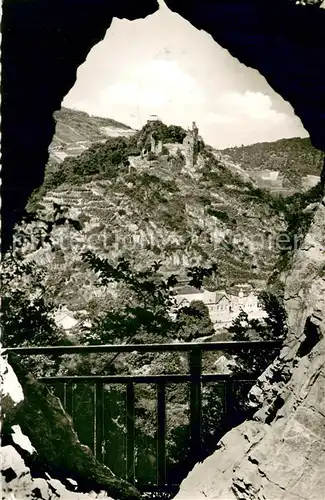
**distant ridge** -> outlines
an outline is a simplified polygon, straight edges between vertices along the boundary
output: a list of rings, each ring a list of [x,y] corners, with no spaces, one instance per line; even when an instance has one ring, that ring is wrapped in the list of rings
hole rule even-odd
[[[309,138],[297,138],[282,139],[272,142],[264,142],[246,146],[227,148],[219,151],[225,159],[229,159],[243,169],[254,178],[258,172],[273,171],[278,171],[280,176],[283,176],[284,186],[299,189],[302,187],[302,180],[308,176],[314,176],[319,178],[322,167],[324,156],[323,152],[313,147]]]
[[[137,132],[127,125],[110,118],[94,116],[82,111],[62,107],[60,110],[54,113],[54,117],[56,121],[56,127],[55,134],[49,149],[51,158],[56,161],[62,161],[68,156],[77,156],[90,147],[92,143],[103,142],[109,137],[129,136]]]

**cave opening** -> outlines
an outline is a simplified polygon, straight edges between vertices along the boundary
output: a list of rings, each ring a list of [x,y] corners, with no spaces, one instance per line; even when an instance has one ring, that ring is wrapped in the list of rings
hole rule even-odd
[[[12,71],[4,74],[3,86],[6,90],[4,105],[4,131],[3,160],[5,164],[3,189],[4,213],[3,243],[5,248],[9,245],[13,223],[19,220],[26,201],[34,188],[41,184],[45,165],[47,161],[47,149],[54,132],[53,111],[59,109],[62,98],[72,86],[76,72],[86,54],[98,39],[103,37],[107,26],[107,19],[114,11],[108,13],[108,7],[101,6],[95,15],[88,7],[83,12],[83,24],[75,26],[72,6],[66,25],[57,30],[64,18],[63,9],[53,7],[51,23],[48,16],[41,7],[30,26],[35,26],[35,19],[45,19],[41,32],[45,40],[50,40],[48,46],[35,48],[38,33],[31,35],[27,28],[22,28],[23,14],[17,15],[7,1],[4,5],[4,15],[18,19],[20,28],[25,30],[27,43],[33,38],[33,42],[19,49],[14,41],[15,50],[20,52],[17,61],[18,70],[9,58],[10,50],[4,56],[7,60],[7,67],[12,66]],[[229,40],[232,53],[243,50],[243,60],[252,61],[251,65],[258,68],[260,63],[263,71],[272,82],[274,70],[274,89],[284,89],[285,98],[299,108],[304,124],[319,148],[324,144],[320,126],[322,118],[320,113],[310,112],[311,106],[303,107],[307,91],[297,88],[290,94],[289,86],[285,83],[286,75],[279,76],[286,62],[285,57],[274,69],[263,66],[261,59],[263,54],[250,48],[240,49],[238,43],[238,26],[231,28],[232,21],[224,5],[219,13],[221,19],[228,19],[228,32],[236,32]],[[34,61],[28,69],[30,81],[18,90],[18,74],[26,75],[26,62],[30,58],[22,59],[34,51]],[[323,63],[318,58],[319,52],[318,39],[312,35],[312,62],[317,62],[315,71],[321,72]],[[125,2],[125,10],[127,17],[137,17],[141,15]],[[219,20],[219,26],[214,36],[218,39],[218,29],[224,46],[227,30],[222,31]],[[252,95],[244,91],[243,95],[247,100],[246,109],[253,107]],[[293,56],[293,44],[284,44],[288,52],[287,57]],[[209,26],[196,11],[196,18],[199,25]],[[144,10],[151,10],[155,8],[151,2],[143,2]],[[180,2],[181,7],[190,17],[194,13]],[[256,8],[257,15],[262,13],[253,2],[248,2],[250,9]],[[256,28],[258,32],[259,23],[265,23],[265,14],[258,19]],[[264,48],[270,59],[272,52],[271,47],[266,44]],[[303,19],[296,15],[297,31]],[[189,85],[189,92],[193,91],[190,79],[184,79]],[[312,89],[311,83],[308,88],[309,105]],[[118,88],[111,95],[113,101],[118,94]],[[191,111],[188,107],[190,114],[184,120],[191,123]],[[234,97],[238,107],[243,105],[236,96]],[[174,9],[177,2],[166,2]],[[163,72],[171,66],[163,63]],[[221,120],[220,116],[213,116],[218,124]],[[159,76],[162,74],[158,64],[156,68]],[[231,119],[223,118],[224,122],[231,124]],[[297,73],[300,68],[296,58],[292,60],[297,63]],[[165,62],[170,55],[167,47]],[[101,114],[100,104],[97,112],[90,114]],[[295,11],[285,10],[287,16]],[[9,39],[4,37],[4,48]],[[129,84],[125,91],[133,89]],[[266,110],[272,111],[266,102]],[[9,90],[7,85],[16,84]],[[164,99],[163,111],[167,110]],[[44,66],[40,65],[40,61],[45,61]],[[17,184],[18,173],[21,177]],[[272,20],[276,19],[273,11]],[[171,79],[176,74],[171,72]],[[75,33],[72,27],[78,28]],[[173,72],[176,66],[171,65]],[[280,23],[280,29],[285,25]],[[12,104],[15,97],[16,103]]]

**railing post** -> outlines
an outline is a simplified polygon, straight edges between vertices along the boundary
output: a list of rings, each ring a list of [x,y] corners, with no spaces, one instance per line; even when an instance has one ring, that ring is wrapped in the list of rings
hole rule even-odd
[[[157,384],[157,483],[158,487],[165,486],[166,482],[166,446],[165,442],[166,436],[166,387],[165,382],[161,382]]]
[[[15,353],[21,355],[44,354],[55,355],[98,352],[132,352],[136,351],[140,353],[151,352],[187,352],[189,356],[189,367],[190,373],[184,374],[156,375],[126,375],[88,376],[84,375],[76,376],[38,377],[42,382],[54,384],[63,381],[63,387],[58,391],[65,409],[70,415],[74,424],[79,427],[79,418],[74,418],[77,414],[75,384],[93,381],[93,387],[94,419],[92,423],[94,431],[94,452],[100,461],[105,453],[103,445],[105,436],[104,417],[104,384],[126,384],[126,454],[125,467],[125,475],[130,483],[135,483],[136,460],[135,453],[135,383],[158,383],[157,390],[157,471],[158,488],[163,489],[167,482],[166,471],[166,383],[190,383],[190,452],[189,461],[191,466],[203,458],[201,437],[203,432],[202,427],[202,415],[201,384],[202,380],[211,381],[224,381],[225,396],[224,400],[225,426],[224,431],[229,430],[240,417],[240,408],[236,408],[238,397],[236,384],[241,378],[236,375],[231,381],[231,376],[219,374],[202,374],[202,351],[209,350],[240,352],[244,349],[249,352],[253,349],[281,347],[282,343],[278,341],[225,341],[219,342],[192,344],[187,343],[124,345],[70,346],[7,348],[8,355]]]
[[[202,356],[201,349],[197,347],[193,347],[190,352],[190,373],[191,377],[190,386],[190,460],[193,464],[201,459],[201,430],[202,426],[201,417],[201,364]]]
[[[99,461],[103,462],[104,457],[103,448],[103,438],[104,434],[103,430],[104,418],[104,410],[103,405],[104,401],[103,394],[103,390],[104,390],[102,382],[96,382],[94,388],[95,411],[94,412],[94,450],[95,458]]]
[[[135,415],[134,406],[135,402],[134,391],[134,386],[133,382],[127,383],[126,400],[126,426],[127,430],[126,437],[126,473],[128,482],[134,484],[135,480],[134,453],[134,445],[135,423]]]

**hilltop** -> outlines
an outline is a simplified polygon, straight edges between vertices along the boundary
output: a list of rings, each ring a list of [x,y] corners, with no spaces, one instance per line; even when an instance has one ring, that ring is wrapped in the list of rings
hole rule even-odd
[[[324,155],[323,152],[313,147],[309,138],[291,138],[289,139],[283,139],[273,142],[266,142],[245,146],[224,149],[220,151],[224,158],[233,162],[245,171],[262,187],[266,188],[279,192],[284,191],[288,194],[297,191],[311,187],[318,182],[322,168]]]
[[[81,111],[63,107],[54,113],[54,117],[56,121],[56,130],[51,144],[49,148],[50,154],[50,158],[56,161],[61,161],[68,156],[77,156],[90,147],[92,143],[103,142],[109,137],[129,136],[133,135],[136,131],[124,124],[109,118],[93,116]]]
[[[91,250],[115,263],[119,257],[125,257],[136,268],[146,267],[157,261],[162,263],[162,273],[177,273],[182,280],[186,267],[197,265],[208,266],[215,261],[218,266],[218,273],[204,282],[207,289],[226,289],[241,283],[248,283],[257,289],[263,289],[272,275],[282,250],[277,238],[289,228],[290,239],[310,217],[299,212],[317,198],[317,191],[288,198],[272,195],[267,189],[261,189],[247,172],[221,153],[204,144],[195,125],[187,131],[178,126],[168,126],[157,120],[149,123],[129,137],[109,137],[102,143],[94,143],[78,157],[69,157],[60,163],[53,162],[48,165],[43,186],[31,198],[28,209],[43,218],[52,217],[54,207],[60,206],[67,217],[76,221],[82,229],[64,225],[53,229],[52,238],[55,246],[36,249],[30,244],[26,250],[30,258],[47,265],[48,281],[55,284],[55,301],[73,310],[87,309],[90,302],[100,301],[99,291],[94,289],[94,278],[81,261],[82,251]],[[33,223],[25,227],[26,231],[33,231]],[[280,147],[275,142],[274,156]],[[291,240],[286,243],[290,249]]]
[[[182,274],[188,265],[208,265],[212,262],[218,262],[218,277],[205,285],[213,289],[248,282],[259,288],[264,286],[273,270],[278,254],[276,236],[287,227],[282,208],[283,202],[262,190],[228,166],[213,149],[205,145],[195,128],[187,132],[180,127],[166,125],[157,121],[145,125],[142,130],[130,137],[108,138],[105,143],[94,144],[77,158],[67,158],[61,163],[47,169],[44,185],[31,200],[30,206],[35,212],[50,214],[55,204],[63,207],[68,217],[79,221],[82,227],[81,232],[66,226],[54,229],[55,251],[40,249],[30,255],[42,262],[46,262],[52,279],[59,283],[59,276],[65,276],[56,293],[56,299],[76,310],[85,308],[94,295],[91,275],[86,272],[80,256],[83,250],[90,249],[114,261],[122,255],[139,267],[158,261],[162,261],[164,273],[176,272]]]

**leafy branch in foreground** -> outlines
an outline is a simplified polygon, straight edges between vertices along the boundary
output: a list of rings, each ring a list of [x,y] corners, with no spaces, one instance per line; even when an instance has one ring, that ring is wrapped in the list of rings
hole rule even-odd
[[[121,257],[115,267],[108,260],[95,256],[90,250],[83,255],[83,259],[97,275],[99,286],[108,286],[114,283],[119,285],[118,298],[115,306],[96,319],[90,329],[85,331],[84,340],[90,342],[106,342],[114,340],[123,341],[133,339],[143,342],[150,338],[155,341],[164,339],[184,331],[184,323],[190,316],[195,317],[194,308],[190,311],[184,311],[182,316],[179,310],[176,315],[171,313],[176,311],[175,293],[174,289],[178,282],[177,275],[172,275],[165,279],[159,272],[161,266],[161,262],[156,262],[147,269],[139,271],[131,268],[130,262]],[[214,263],[210,268],[193,267],[188,269],[187,273],[190,285],[200,288],[205,277],[210,276],[217,269]],[[196,311],[196,317],[200,317],[200,312]]]
[[[54,319],[53,314],[56,307],[49,301],[45,300],[43,280],[45,271],[42,267],[37,266],[35,262],[25,262],[21,259],[9,254],[2,259],[1,275],[2,297],[1,319],[2,343],[5,347],[48,345],[55,345],[64,342],[64,335],[56,325]]]
[[[287,334],[286,313],[282,302],[276,296],[269,292],[263,292],[258,296],[266,315],[263,320],[253,319],[249,319],[248,315],[245,311],[241,311],[228,330],[232,335],[232,340],[239,341],[262,340],[283,340]],[[251,349],[245,349],[238,351],[232,353],[235,364],[233,370],[236,373],[246,373],[255,375],[256,377],[260,376],[263,372],[274,360],[279,352],[280,348],[272,346],[261,350]],[[247,390],[244,386],[238,388],[238,398],[234,410],[241,419],[240,415],[248,415],[250,410],[247,404]]]
[[[1,331],[1,343],[3,347],[44,346],[66,345],[70,343],[63,330],[56,325],[54,314],[56,309],[53,303],[46,298],[45,289],[43,278],[46,271],[34,262],[25,262],[17,256],[8,253],[2,260],[1,271],[2,300],[0,321]],[[35,356],[22,357],[20,361],[21,366],[36,376],[46,373],[51,374],[56,374],[61,360],[55,357],[42,355],[33,355]]]
[[[37,214],[33,212],[26,213],[22,220],[22,223],[14,235],[14,251],[16,255],[20,253],[20,249],[26,251],[26,246],[30,245],[33,251],[40,249],[46,244],[53,245],[52,234],[54,228],[64,225],[69,225],[79,232],[82,228],[81,223],[67,216],[66,209],[53,201],[53,212],[49,214]]]
[[[241,311],[228,330],[232,335],[232,340],[238,341],[261,340],[283,340],[287,334],[286,317],[286,313],[283,305],[279,299],[271,293],[267,292],[263,292],[259,295],[259,299],[266,314],[263,320],[255,319],[249,319],[248,315],[245,311]],[[252,349],[243,351],[235,354],[236,366],[236,371],[252,373],[259,375],[274,359],[279,349],[269,348],[269,350],[257,351]]]

